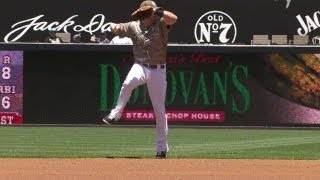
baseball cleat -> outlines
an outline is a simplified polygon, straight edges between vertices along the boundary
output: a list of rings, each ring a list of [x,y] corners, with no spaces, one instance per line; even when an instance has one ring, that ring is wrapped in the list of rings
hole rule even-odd
[[[103,118],[103,122],[108,125],[114,124],[118,121],[114,118],[110,118],[109,116],[110,115],[106,116]]]
[[[167,152],[165,151],[159,151],[161,152],[157,152],[156,157],[158,159],[163,159],[167,157]]]

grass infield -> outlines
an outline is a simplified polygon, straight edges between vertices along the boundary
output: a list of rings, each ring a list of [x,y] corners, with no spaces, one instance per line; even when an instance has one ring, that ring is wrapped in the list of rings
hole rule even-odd
[[[86,127],[0,127],[0,157],[3,158],[154,158],[155,154],[155,128],[108,128]],[[209,129],[169,128],[169,143],[170,147],[169,158],[205,158],[236,159],[320,159],[320,130],[267,130],[263,129],[259,130],[237,129]]]

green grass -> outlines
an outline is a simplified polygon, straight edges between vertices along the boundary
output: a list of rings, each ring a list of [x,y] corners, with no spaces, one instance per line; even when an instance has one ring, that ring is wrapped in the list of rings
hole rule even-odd
[[[54,157],[60,158],[64,157],[69,158],[86,158],[91,157],[104,158],[109,157],[124,158],[122,157],[153,158],[155,155],[155,128],[106,128],[62,127],[0,127],[0,157],[28,158],[35,157],[45,158]],[[256,130],[234,129],[193,129],[171,128],[169,131],[170,158],[204,158],[263,159],[320,159],[320,130]]]

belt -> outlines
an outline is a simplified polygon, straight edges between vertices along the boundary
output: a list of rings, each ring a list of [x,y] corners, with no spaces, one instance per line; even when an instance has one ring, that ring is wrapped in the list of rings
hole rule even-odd
[[[141,63],[142,65],[148,68],[153,69],[159,69],[157,68],[161,69],[164,69],[165,67],[165,65],[164,64],[154,65],[143,63]]]

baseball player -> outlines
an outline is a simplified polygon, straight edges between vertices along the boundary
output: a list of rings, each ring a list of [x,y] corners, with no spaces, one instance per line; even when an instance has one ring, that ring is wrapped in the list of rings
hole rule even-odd
[[[103,122],[107,124],[116,123],[121,117],[124,109],[130,97],[133,90],[138,86],[146,83],[155,114],[156,118],[157,142],[157,151],[156,158],[166,158],[169,150],[167,141],[168,127],[165,111],[165,102],[167,82],[166,81],[166,59],[168,38],[168,34],[173,24],[175,24],[178,19],[176,15],[157,6],[154,1],[147,0],[142,2],[140,6],[136,11],[132,13],[132,17],[138,20],[132,22],[116,24],[112,23],[109,27],[114,34],[126,36],[132,39],[133,43],[133,51],[135,62],[128,74],[122,86],[116,106],[109,115],[103,118]]]

